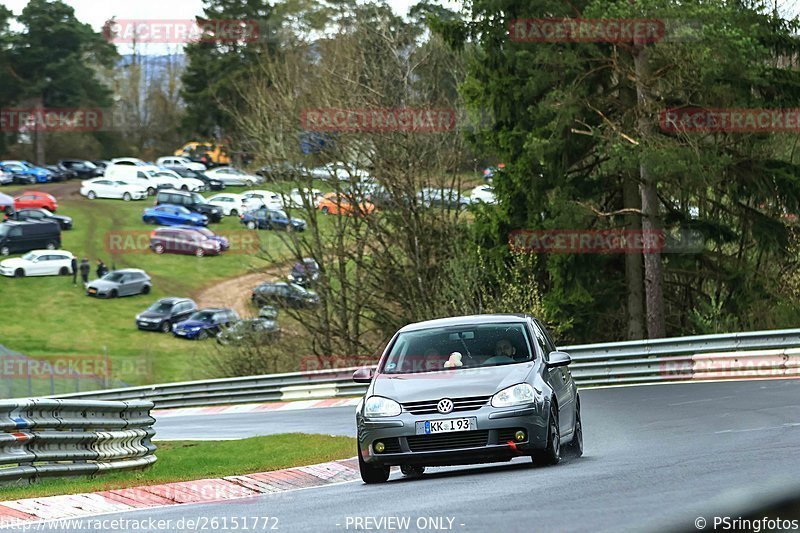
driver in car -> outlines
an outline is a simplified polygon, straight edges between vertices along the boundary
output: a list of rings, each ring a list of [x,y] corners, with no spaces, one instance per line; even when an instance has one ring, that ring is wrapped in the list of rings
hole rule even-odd
[[[515,358],[516,350],[515,346],[507,339],[503,338],[496,342],[494,352],[496,357],[502,357]]]

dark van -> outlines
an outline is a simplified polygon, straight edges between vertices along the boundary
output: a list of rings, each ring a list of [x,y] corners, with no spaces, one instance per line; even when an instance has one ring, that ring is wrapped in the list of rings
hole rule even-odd
[[[6,256],[12,253],[21,253],[39,249],[56,249],[61,247],[61,230],[58,222],[44,221],[8,221],[0,224],[0,255]]]

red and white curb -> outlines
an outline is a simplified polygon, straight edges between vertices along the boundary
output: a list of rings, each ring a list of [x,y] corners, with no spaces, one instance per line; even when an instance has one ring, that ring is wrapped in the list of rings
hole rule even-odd
[[[84,517],[172,505],[216,502],[253,497],[263,494],[285,492],[360,480],[357,457],[309,466],[213,479],[206,479],[88,493],[24,499],[0,502],[0,524],[6,526],[41,521]]]
[[[269,411],[283,411],[352,406],[358,405],[360,398],[331,398],[316,400],[304,400],[285,402],[278,402],[247,404],[227,405],[204,407],[192,407],[168,409],[157,409],[152,411],[152,415],[157,418],[176,416],[190,416],[220,414],[230,414],[251,413]]]

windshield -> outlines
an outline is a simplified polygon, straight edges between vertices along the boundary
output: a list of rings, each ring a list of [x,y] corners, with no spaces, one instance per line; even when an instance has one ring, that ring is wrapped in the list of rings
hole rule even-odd
[[[172,307],[172,303],[162,302],[157,302],[147,308],[147,312],[162,313],[167,313],[171,311]]]
[[[35,253],[31,252],[30,252],[21,257],[23,258],[22,259],[27,261],[31,261],[37,258],[37,256]]]
[[[0,236],[4,236],[7,235],[9,231],[9,227],[5,225],[1,224],[0,225]]]
[[[198,311],[190,316],[189,320],[205,322],[211,321],[215,313],[211,311]]]
[[[201,195],[197,193],[192,193],[192,198],[195,203],[200,204],[206,204],[207,202],[205,198]]]
[[[115,282],[119,282],[123,278],[123,274],[118,272],[112,272],[103,277],[102,279],[106,281]]]
[[[491,367],[534,360],[524,323],[501,323],[484,325],[443,327],[403,333],[398,336],[383,364],[382,372],[388,374],[437,371],[444,369],[448,361],[456,361],[455,366],[462,368]]]

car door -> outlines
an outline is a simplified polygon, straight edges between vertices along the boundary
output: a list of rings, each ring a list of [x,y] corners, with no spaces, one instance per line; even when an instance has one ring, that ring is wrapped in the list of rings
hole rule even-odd
[[[26,265],[25,270],[27,275],[32,276],[36,276],[43,275],[46,271],[47,255],[40,255]]]
[[[550,383],[556,391],[559,408],[559,418],[560,432],[562,437],[570,434],[573,430],[575,418],[575,406],[576,392],[572,382],[570,371],[567,366],[548,369],[551,379]],[[558,350],[543,325],[537,321],[533,321],[534,329],[537,342],[544,347],[546,354]]]
[[[124,294],[128,295],[137,294],[141,291],[142,279],[140,275],[134,273],[126,274],[124,281]]]

